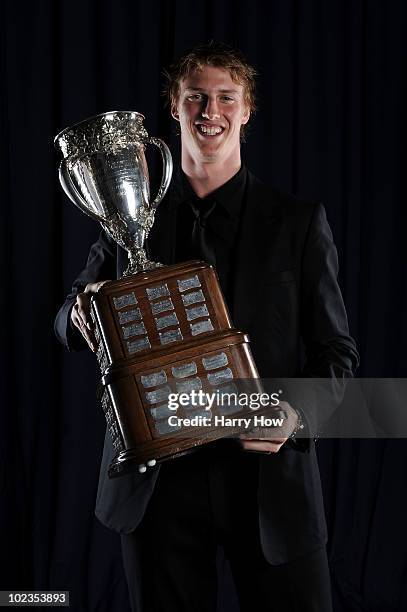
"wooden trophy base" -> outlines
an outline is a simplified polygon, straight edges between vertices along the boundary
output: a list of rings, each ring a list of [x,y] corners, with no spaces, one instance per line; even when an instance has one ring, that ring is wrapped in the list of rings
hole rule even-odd
[[[97,355],[102,372],[102,402],[107,422],[117,454],[110,467],[109,476],[118,476],[151,459],[162,461],[179,456],[209,442],[234,435],[244,430],[244,426],[219,426],[220,418],[253,416],[253,409],[241,407],[236,400],[241,380],[249,380],[252,391],[262,392],[247,335],[231,328],[231,321],[213,268],[202,262],[189,262],[182,264],[159,268],[151,272],[138,274],[116,281],[106,283],[92,300],[92,314],[95,324],[98,347]],[[229,406],[224,405],[223,399],[208,406],[208,397],[217,393],[229,398]],[[174,409],[174,400],[182,394],[189,394],[191,401]],[[184,425],[194,416],[197,426]],[[193,401],[194,394],[200,398],[198,403]]]

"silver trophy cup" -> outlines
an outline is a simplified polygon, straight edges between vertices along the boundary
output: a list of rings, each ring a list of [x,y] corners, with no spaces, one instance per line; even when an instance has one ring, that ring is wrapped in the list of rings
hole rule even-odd
[[[166,144],[158,138],[149,137],[143,124],[144,116],[140,113],[128,111],[112,111],[92,117],[65,129],[56,136],[54,141],[56,148],[62,152],[63,158],[59,170],[59,179],[66,194],[79,209],[99,222],[112,238],[128,252],[129,264],[123,276],[127,276],[145,270],[150,270],[160,265],[148,260],[144,248],[144,243],[153,224],[155,211],[167,191],[171,179],[173,166],[170,152]],[[149,175],[145,155],[145,148],[147,144],[157,145],[161,153],[163,164],[163,171],[161,184],[155,199],[150,201]]]

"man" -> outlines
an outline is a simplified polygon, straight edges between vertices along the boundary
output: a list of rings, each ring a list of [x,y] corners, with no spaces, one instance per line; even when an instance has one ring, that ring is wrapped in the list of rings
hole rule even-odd
[[[255,72],[237,52],[223,45],[212,44],[194,48],[172,66],[167,76],[172,117],[179,123],[181,138],[181,167],[175,171],[169,193],[159,208],[148,246],[153,258],[169,264],[197,257],[215,265],[235,326],[250,334],[252,349],[261,377],[305,377],[350,378],[359,361],[354,342],[349,336],[345,311],[337,281],[337,256],[323,206],[296,200],[261,184],[241,163],[240,139],[255,107]],[[326,529],[314,442],[263,434],[242,436],[241,442],[225,440],[161,466],[142,466],[145,471],[109,481],[106,471],[114,450],[106,437],[95,513],[103,523],[121,533],[123,556],[133,609],[149,611],[212,611],[216,609],[216,550],[222,544],[231,566],[241,610],[324,612],[331,610],[329,575],[325,549]],[[89,316],[89,300],[103,282],[124,270],[127,256],[103,231],[55,322],[58,337],[71,349],[83,347],[83,338],[94,350],[94,339]],[[290,432],[298,428],[299,413],[287,404]],[[307,360],[301,364],[301,343],[305,345]]]

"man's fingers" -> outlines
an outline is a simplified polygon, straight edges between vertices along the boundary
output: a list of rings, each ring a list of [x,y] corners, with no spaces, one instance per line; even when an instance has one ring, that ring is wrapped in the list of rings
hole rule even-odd
[[[97,348],[97,343],[93,331],[88,328],[84,323],[83,319],[80,315],[77,308],[74,308],[71,317],[73,323],[79,330],[82,335],[93,352],[96,352]]]
[[[108,282],[111,282],[108,280],[103,280],[105,281],[100,281],[96,283],[91,283],[87,284],[85,288],[84,293],[88,293],[92,294],[97,293],[102,286]]]
[[[90,330],[92,329],[93,325],[90,315],[90,302],[91,294],[85,294],[83,293],[78,295],[74,308],[82,320],[84,325]]]
[[[85,290],[77,295],[76,300],[71,312],[71,319],[73,323],[79,330],[94,353],[97,349],[97,345],[94,333],[94,324],[90,315],[90,304],[92,296],[99,291],[99,290],[108,280],[87,284]]]
[[[241,444],[244,450],[268,453],[277,453],[283,445],[287,439],[269,440],[252,440],[242,439]]]

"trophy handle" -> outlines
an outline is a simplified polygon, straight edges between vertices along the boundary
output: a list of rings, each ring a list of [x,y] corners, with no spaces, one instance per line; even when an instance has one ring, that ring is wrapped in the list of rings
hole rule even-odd
[[[153,209],[158,208],[157,207],[165,195],[169,186],[171,180],[173,168],[172,156],[168,147],[161,139],[154,137],[150,137],[147,142],[156,146],[160,149],[163,163],[163,171],[161,184],[156,197],[150,204],[150,207]]]
[[[60,183],[65,193],[72,202],[83,212],[92,218],[101,223],[102,223],[106,220],[92,211],[90,211],[85,201],[81,195],[76,188],[69,174],[66,164],[65,159],[60,163],[59,170],[59,177]]]

